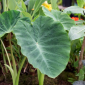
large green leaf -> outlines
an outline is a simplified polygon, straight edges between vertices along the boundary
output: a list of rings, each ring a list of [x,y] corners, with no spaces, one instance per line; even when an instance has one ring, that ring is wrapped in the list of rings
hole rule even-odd
[[[31,63],[34,67],[39,69],[42,73],[48,75],[48,76],[53,78],[59,75],[65,68],[67,64],[69,59],[70,47],[70,42],[68,38],[68,36],[61,23],[57,22],[55,22],[52,18],[43,16],[38,17],[32,24],[26,23],[28,22],[19,21],[16,25],[13,31],[13,32],[15,35],[17,39],[18,43],[21,47],[21,50],[24,55],[27,56],[29,63]]]
[[[79,26],[74,26],[70,29],[69,34],[70,39],[73,40],[80,38],[84,36],[85,36],[85,32],[84,34],[85,30],[85,26],[83,25],[77,25]]]
[[[20,17],[18,16],[20,16],[20,12],[16,11],[9,11],[2,13],[0,16],[0,36],[1,38],[4,34],[9,33],[13,30],[13,28]]]
[[[78,6],[72,6],[67,8],[63,11],[66,13],[71,13],[80,14],[84,15],[85,11],[85,9],[81,8]]]
[[[44,7],[42,7],[43,11],[45,14],[45,15],[50,17],[54,19],[55,21],[59,21],[63,26],[65,30],[70,30],[70,28],[74,25],[75,25],[74,19],[73,21],[67,14],[56,10],[52,10],[51,12],[49,11]]]
[[[16,23],[20,20],[27,22],[29,22],[30,24],[30,22],[29,18],[24,17],[26,18],[20,18],[20,12],[18,11],[13,10],[15,11],[10,10],[12,11],[3,12],[0,16],[0,36],[1,38],[4,34],[9,33],[13,31],[14,26],[16,26]]]

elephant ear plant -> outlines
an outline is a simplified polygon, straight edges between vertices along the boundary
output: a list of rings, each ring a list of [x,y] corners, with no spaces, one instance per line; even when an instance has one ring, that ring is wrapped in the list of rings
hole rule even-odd
[[[16,11],[9,11],[2,13],[0,16],[0,37],[4,36],[7,32],[8,33],[12,32],[16,37],[18,45],[21,46],[21,51],[24,56],[26,56],[30,64],[32,64],[34,68],[37,68],[38,75],[39,85],[43,85],[44,77],[44,75],[48,75],[49,77],[54,78],[58,76],[65,68],[68,62],[70,53],[70,43],[67,32],[64,29],[63,24],[62,26],[61,22],[54,20],[51,17],[47,16],[40,16],[33,22],[30,21],[29,18],[20,18],[20,12]],[[12,77],[13,81],[13,85],[18,85],[20,71],[22,70],[19,70],[18,75],[17,73],[14,69],[13,71],[12,65],[11,67],[9,62],[9,66],[7,65],[6,65],[10,70]],[[24,59],[23,63],[24,63],[25,59]],[[22,64],[20,69],[22,68]],[[16,72],[16,76],[15,74]]]

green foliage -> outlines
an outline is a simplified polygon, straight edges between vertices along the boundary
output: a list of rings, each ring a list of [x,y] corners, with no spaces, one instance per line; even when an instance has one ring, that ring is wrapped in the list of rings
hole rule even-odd
[[[13,28],[20,17],[20,12],[14,11],[9,11],[2,13],[0,16],[0,36],[1,38],[4,34],[9,33],[13,30]]]
[[[63,28],[63,26],[58,22],[56,22],[52,19],[48,17],[40,16],[40,17],[36,19],[33,23],[33,25],[27,24],[29,23],[23,22],[21,21],[17,23],[16,27],[14,29],[13,33],[15,34],[18,41],[18,43],[21,47],[21,50],[24,55],[27,56],[29,63],[31,63],[34,67],[39,69],[42,73],[48,75],[48,76],[53,78],[57,76],[64,70],[69,58],[70,46],[69,40],[67,34]]]
[[[44,7],[40,8],[42,4],[45,0],[30,0],[28,6],[28,11],[29,13],[25,12],[27,11],[27,9],[23,1],[24,0],[11,0],[11,2],[9,2],[9,6],[8,6],[10,10],[17,10],[21,12],[13,11],[11,11],[5,12],[0,15],[0,37],[4,36],[7,33],[13,32],[16,37],[17,41],[19,46],[21,46],[21,50],[22,54],[26,56],[28,59],[29,63],[33,65],[36,68],[40,70],[41,76],[45,74],[52,78],[54,78],[60,74],[65,68],[68,62],[70,55],[69,57],[70,51],[70,43],[66,30],[70,31],[69,32],[70,39],[73,41],[73,40],[78,39],[84,36],[84,26],[77,26],[71,27],[76,24],[75,23],[67,14],[65,14],[70,11],[70,13],[80,13],[83,15],[84,15],[83,11],[85,11],[84,9],[77,6],[74,7],[74,6],[68,8],[64,10],[65,13],[55,10],[49,11],[45,8]],[[11,73],[13,80],[14,78],[13,82],[17,82],[13,84],[17,85],[18,84],[20,72],[22,67],[24,63],[24,59],[22,59],[22,61],[20,69],[17,74],[16,76],[14,70],[10,66],[6,65],[9,69]],[[78,41],[71,43],[72,47],[72,51],[70,52],[74,53],[77,48],[79,53],[81,43],[75,43]],[[57,9],[57,5],[56,4],[57,0],[51,0],[52,7],[53,9]],[[41,80],[38,74],[39,81],[43,80],[42,79],[41,77]],[[81,75],[83,73],[83,71],[81,71],[80,74]],[[82,2],[78,5],[81,6],[82,6],[81,4]],[[26,18],[21,18],[21,17],[25,17]],[[34,7],[34,11],[32,10]],[[81,29],[78,28],[81,27]],[[41,15],[43,16],[38,16]],[[79,45],[74,45],[77,44]],[[73,47],[74,46],[76,47]],[[44,76],[43,77],[44,79]]]
[[[63,26],[65,30],[70,30],[70,29],[74,24],[75,26],[75,23],[67,14],[60,11],[54,10],[50,11],[52,12],[48,11],[45,7],[42,7],[42,9],[45,15],[50,17],[54,19],[53,20],[60,22]]]
[[[82,69],[80,69],[79,73],[75,76],[79,76],[79,80],[84,80],[84,70]]]
[[[81,8],[78,6],[71,6],[67,8],[63,11],[66,13],[70,13],[71,15],[71,13],[75,14],[79,14],[84,15],[85,11],[85,9]]]
[[[79,7],[83,7],[85,0],[77,0],[77,3]]]
[[[24,0],[8,0],[8,7],[10,10],[14,10],[25,11],[26,13],[27,10],[24,2],[22,1]]]
[[[30,14],[32,10],[36,1],[37,0],[30,0],[29,3],[28,7],[28,11]]]
[[[38,17],[31,25],[30,22],[29,18],[20,18],[20,12],[14,11],[7,11],[9,12],[5,12],[0,15],[0,18],[2,22],[0,22],[1,27],[0,34],[1,38],[4,34],[8,33],[13,32],[15,35],[17,39],[18,43],[21,47],[22,53],[26,56],[27,56],[29,63],[31,63],[34,67],[39,69],[42,73],[48,75],[48,76],[53,78],[59,75],[65,68],[67,64],[69,59],[70,47],[70,42],[68,38],[67,34],[63,27],[61,23],[58,22],[53,20],[52,18],[43,16]],[[2,23],[3,22],[5,23]]]
[[[75,26],[74,26],[70,29],[69,34],[70,39],[73,40],[78,39],[84,36],[85,36],[84,31],[85,33],[85,26],[83,25],[77,25]]]
[[[16,11],[9,11],[5,12],[0,15],[0,20],[1,18],[0,23],[0,37],[4,36],[6,33],[9,33],[13,31],[13,29],[17,22],[20,18],[20,12]],[[13,68],[12,68],[9,57],[6,50],[5,46],[3,45],[4,48],[6,52],[9,64],[10,65],[5,64],[5,67],[6,65],[9,69],[11,73],[13,82],[13,85],[18,85],[19,81],[19,76],[23,65],[25,61],[26,57],[24,57],[24,60],[23,58],[18,72],[18,74],[16,68],[16,63],[14,62],[13,64]],[[26,21],[28,21],[25,17],[25,20],[24,19],[24,18],[23,18],[20,20]],[[13,61],[15,61],[14,57],[13,56]],[[5,23],[2,23],[3,22]],[[2,44],[3,44],[3,43],[2,42]]]
[[[38,11],[41,6],[45,1],[46,0],[36,0],[35,4],[34,5],[34,10],[32,16],[32,18],[37,11]]]
[[[58,9],[57,0],[51,0],[52,9]]]

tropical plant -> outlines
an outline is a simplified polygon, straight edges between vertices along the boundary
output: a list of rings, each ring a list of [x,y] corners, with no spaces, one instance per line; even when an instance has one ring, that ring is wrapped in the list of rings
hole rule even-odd
[[[37,68],[38,77],[39,83],[39,85],[43,85],[44,77],[44,75],[48,75],[49,77],[54,78],[58,76],[65,68],[69,60],[70,54],[70,42],[67,31],[69,31],[72,26],[75,25],[74,20],[73,20],[65,13],[55,10],[49,11],[44,7],[42,7],[42,10],[44,14],[44,16],[39,16],[35,17],[35,16],[42,4],[46,0],[30,0],[29,2],[28,9],[27,11],[25,5],[23,5],[23,1],[17,0],[19,1],[11,0],[12,4],[14,3],[16,5],[11,8],[11,4],[7,4],[9,5],[6,7],[4,7],[4,11],[6,9],[6,12],[4,12],[0,15],[0,36],[1,38],[6,34],[8,33],[9,35],[9,40],[10,44],[13,67],[12,66],[5,46],[3,42],[1,41],[8,58],[9,65],[5,64],[9,69],[11,73],[13,81],[13,85],[18,85],[20,72],[23,65],[25,61],[26,57],[27,57],[29,63],[33,65],[34,68]],[[21,47],[21,51],[24,56],[24,59],[22,59],[21,65],[18,71],[19,72],[17,72],[15,60],[13,54],[12,46],[11,41],[11,34],[12,32],[15,36],[17,40],[17,44]],[[56,6],[53,6],[53,2],[54,3],[58,0],[51,0],[52,8],[56,10]],[[20,16],[23,14],[29,17]],[[34,10],[32,13],[32,9],[34,8]],[[11,11],[7,11],[9,8],[10,10]],[[28,16],[29,14],[30,16],[30,17]],[[17,10],[19,11],[14,11]],[[25,7],[25,11],[24,9]],[[38,13],[37,15],[39,15]],[[12,10],[13,9],[15,10]],[[27,13],[28,12],[30,13]]]

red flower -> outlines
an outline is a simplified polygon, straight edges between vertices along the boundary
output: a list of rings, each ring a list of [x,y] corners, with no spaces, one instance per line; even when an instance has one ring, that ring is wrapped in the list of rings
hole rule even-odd
[[[72,17],[71,19],[75,20],[73,21],[78,21],[80,19],[77,17]]]

